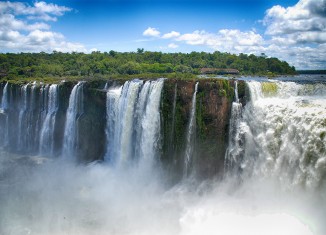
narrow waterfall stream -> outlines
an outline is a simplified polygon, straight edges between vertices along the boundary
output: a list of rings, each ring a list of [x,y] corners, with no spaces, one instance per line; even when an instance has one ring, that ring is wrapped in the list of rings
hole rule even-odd
[[[195,88],[194,93],[192,99],[191,109],[188,127],[186,141],[186,146],[184,164],[184,176],[186,177],[189,173],[190,164],[194,153],[194,143],[195,145],[194,138],[194,134],[196,130],[196,121],[195,117],[196,111],[196,97],[198,89],[198,81],[195,85]]]
[[[235,81],[235,97],[233,102],[232,103],[230,123],[229,134],[228,148],[226,152],[224,167],[225,174],[229,175],[233,175],[238,173],[238,169],[234,169],[240,166],[239,162],[242,157],[243,147],[243,134],[240,129],[241,128],[242,118],[242,105],[239,100],[238,93],[238,83],[239,82]]]
[[[78,139],[78,133],[77,122],[79,117],[83,112],[83,88],[84,82],[78,82],[74,87],[71,93],[69,100],[69,104],[66,116],[66,122],[64,131],[63,148],[63,153],[62,153],[65,158],[70,158],[75,159],[76,155],[76,151]]]

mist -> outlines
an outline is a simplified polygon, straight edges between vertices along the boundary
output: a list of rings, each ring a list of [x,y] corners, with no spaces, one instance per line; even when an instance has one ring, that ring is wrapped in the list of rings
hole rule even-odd
[[[322,234],[326,231],[321,218],[325,218],[325,191],[307,192],[303,189],[281,190],[276,180],[252,180],[242,183],[235,179],[226,179],[222,181],[208,180],[200,182],[191,177],[177,184],[172,185],[164,180],[166,176],[159,166],[145,168],[138,164],[115,167],[102,163],[96,163],[85,166],[72,164],[64,161],[44,159],[40,157],[23,157],[1,153],[0,200],[0,234],[7,234],[141,234],[225,234],[229,235],[244,234],[292,234],[299,235]]]

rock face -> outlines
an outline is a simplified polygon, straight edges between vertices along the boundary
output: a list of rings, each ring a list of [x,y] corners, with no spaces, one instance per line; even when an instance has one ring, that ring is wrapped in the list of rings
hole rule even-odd
[[[171,181],[177,180],[185,176],[185,150],[188,143],[192,144],[192,152],[189,165],[191,173],[204,178],[214,175],[222,175],[224,160],[228,139],[228,129],[231,107],[234,94],[234,81],[219,79],[185,80],[165,79],[161,97],[161,105],[160,112],[161,118],[160,161],[166,170],[170,172]],[[27,86],[23,89],[23,85],[9,84],[7,98],[9,102],[8,110],[2,110],[0,114],[0,124],[1,132],[0,141],[2,146],[9,151],[27,154],[39,154],[39,137],[46,110],[47,97],[45,91],[47,89],[45,85],[36,84]],[[83,110],[82,114],[77,117],[76,123],[77,127],[76,150],[78,162],[90,162],[96,160],[103,160],[107,142],[105,133],[106,123],[106,87],[122,85],[125,80],[115,80],[107,81],[96,80],[87,82],[83,86],[83,92],[82,96]],[[65,82],[58,85],[58,106],[55,116],[55,124],[53,142],[53,157],[60,157],[62,149],[66,114],[69,103],[69,97],[76,82]],[[28,116],[26,127],[35,129],[29,129],[25,134],[33,135],[33,142],[23,143],[19,136],[21,126],[19,122]],[[190,116],[193,107],[195,107],[195,122],[192,142],[187,141]],[[245,83],[238,81],[238,91],[240,100],[245,103]],[[4,91],[5,83],[1,83],[0,91],[1,103],[4,98]],[[193,97],[197,81],[198,87],[195,103],[193,105]],[[10,133],[5,136],[6,129]],[[22,111],[24,104],[26,110]]]
[[[204,80],[199,80],[197,96],[196,97],[196,111],[195,115],[196,119],[194,150],[191,161],[192,172],[198,177],[206,178],[213,175],[222,175],[224,166],[224,158],[227,146],[228,138],[228,131],[231,107],[234,94],[234,81],[230,80],[206,79]],[[171,177],[177,179],[183,177],[185,141],[188,124],[191,111],[191,102],[194,91],[196,81],[167,80],[165,83],[162,100],[163,132],[163,153],[162,157],[171,173]],[[242,100],[244,94],[244,88],[239,95]],[[244,87],[244,83],[241,81],[239,87]]]

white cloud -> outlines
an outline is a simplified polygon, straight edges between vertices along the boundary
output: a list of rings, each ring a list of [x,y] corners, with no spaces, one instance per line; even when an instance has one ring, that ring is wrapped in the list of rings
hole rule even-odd
[[[159,37],[160,35],[160,30],[159,32],[156,28],[148,27],[143,33],[144,36]]]
[[[63,6],[59,6],[55,4],[43,2],[43,1],[39,2],[35,1],[33,6],[31,6],[25,3],[19,2],[12,2],[6,1],[8,2],[0,2],[0,13],[5,13],[3,12],[11,13],[15,15],[24,15],[28,16],[29,19],[39,19],[47,21],[55,21],[57,20],[57,16],[62,16],[65,12],[69,12],[73,9]]]
[[[175,31],[171,31],[170,33],[167,33],[162,36],[163,39],[167,39],[174,38],[180,36],[180,33]]]
[[[20,2],[0,2],[0,51],[4,52],[13,51],[20,52],[24,51],[33,52],[45,51],[50,52],[54,50],[61,51],[86,51],[85,47],[79,43],[68,42],[62,34],[50,31],[50,25],[41,21],[56,21],[58,16],[62,16],[66,12],[71,11],[70,8],[63,6],[59,6],[55,4],[42,2],[35,2],[33,6]],[[36,19],[40,22],[35,22]],[[30,20],[34,20],[31,23]]]
[[[170,43],[168,46],[168,48],[170,48],[174,49],[180,47],[178,45],[174,43]]]
[[[210,39],[208,38],[212,38],[212,34],[207,33],[204,31],[194,31],[193,33],[189,33],[181,35],[181,36],[176,39],[178,41],[185,41],[187,44],[192,45],[203,45]]]
[[[29,31],[39,29],[44,29],[48,30],[50,27],[49,25],[42,22],[32,23],[34,24],[29,24],[21,20],[16,19],[14,15],[10,14],[2,14],[4,15],[0,15],[0,30],[20,30]]]
[[[267,49],[273,46],[275,50],[269,50],[270,53],[278,57],[288,61],[293,64],[298,68],[308,68],[325,69],[326,59],[325,55],[326,53],[326,0],[301,0],[296,4],[287,8],[277,5],[267,10],[263,22],[264,26],[266,26],[266,30],[265,34],[271,37],[269,43],[270,45]]]
[[[204,31],[194,31],[193,33],[189,33],[181,35],[175,40],[177,41],[184,42],[190,45],[204,45],[209,47],[215,50],[223,51],[235,53],[253,53],[257,52],[264,43],[263,38],[258,34],[252,31],[242,32],[239,30],[222,29],[215,34]]]
[[[304,36],[312,42],[318,41],[319,43],[320,39],[319,33],[326,33],[326,0],[300,0],[296,5],[289,7],[285,8],[278,5],[271,8],[267,10],[263,22],[266,27],[267,27],[266,32],[267,35],[276,36],[289,36],[293,39],[298,38],[298,42],[303,42],[298,35],[304,33],[311,33],[315,35],[309,37]]]
[[[33,52],[46,51],[50,52],[54,50],[65,52],[74,51],[81,51],[86,52],[85,48],[82,44],[76,43],[67,42],[62,34],[48,31],[35,30],[26,35],[21,34],[17,31],[0,32],[0,42],[1,44],[0,49],[4,48],[5,49],[13,51],[28,51]]]

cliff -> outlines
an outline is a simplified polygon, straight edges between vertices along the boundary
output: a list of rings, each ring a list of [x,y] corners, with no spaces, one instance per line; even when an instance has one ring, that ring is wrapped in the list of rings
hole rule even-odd
[[[171,180],[175,181],[183,177],[185,173],[185,151],[187,143],[186,139],[188,131],[193,98],[196,82],[198,82],[198,89],[195,104],[195,123],[194,136],[192,136],[192,152],[189,173],[205,178],[214,175],[222,175],[224,167],[224,158],[228,140],[228,131],[231,107],[234,94],[234,80],[212,79],[190,80],[165,79],[161,94],[160,105],[161,132],[157,149],[162,166],[170,173]],[[24,154],[35,155],[40,154],[40,138],[47,110],[47,94],[50,87],[40,84],[32,84],[25,86],[14,84],[8,84],[7,95],[3,95],[5,84],[1,83],[0,93],[2,107],[6,98],[9,105],[0,115],[0,127],[2,131],[0,138],[3,147],[9,151]],[[107,81],[95,80],[84,83],[82,91],[82,113],[76,117],[76,143],[72,144],[76,151],[76,157],[79,162],[90,162],[96,160],[103,160],[107,146],[106,133],[107,124],[106,95],[107,88],[124,85],[125,80],[113,80]],[[53,148],[52,157],[60,157],[62,153],[66,115],[69,104],[69,98],[76,82],[66,82],[58,84],[58,105],[55,116],[53,139],[50,144]],[[244,103],[246,94],[244,82],[238,81],[238,88],[239,97]],[[5,142],[6,137],[9,143]]]

